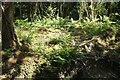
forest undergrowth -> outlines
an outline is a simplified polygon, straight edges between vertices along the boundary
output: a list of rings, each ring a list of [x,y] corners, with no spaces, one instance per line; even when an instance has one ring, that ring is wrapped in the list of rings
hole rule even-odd
[[[58,19],[52,19],[54,20],[48,19],[39,21],[31,22],[27,22],[27,20],[16,20],[15,23],[16,28],[15,26],[16,33],[18,37],[20,48],[19,50],[11,51],[11,49],[7,50],[1,53],[3,53],[3,62],[2,67],[3,65],[2,72],[4,77],[8,79],[22,78],[27,79],[29,78],[34,79],[38,79],[43,78],[41,79],[59,78],[57,79],[64,78],[68,79],[89,78],[119,78],[120,76],[120,71],[119,73],[120,65],[120,25],[119,23],[108,20],[102,22],[96,21],[90,21],[88,20],[81,22],[79,20],[73,21],[75,20],[65,18],[65,19],[60,18]]]

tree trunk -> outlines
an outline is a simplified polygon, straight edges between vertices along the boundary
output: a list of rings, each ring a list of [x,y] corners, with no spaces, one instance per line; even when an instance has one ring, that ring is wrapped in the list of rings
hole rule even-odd
[[[9,48],[13,49],[17,49],[18,47],[18,42],[17,37],[14,30],[13,22],[14,8],[14,3],[8,2],[4,3],[3,3],[1,7],[2,9],[2,48],[3,50],[7,49],[11,49]]]

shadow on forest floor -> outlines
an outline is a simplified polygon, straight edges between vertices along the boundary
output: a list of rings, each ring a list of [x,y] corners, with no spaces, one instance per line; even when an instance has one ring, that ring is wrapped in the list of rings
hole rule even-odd
[[[32,61],[30,59],[34,56],[36,55],[30,54],[28,52],[24,52],[16,51],[14,53],[13,51],[11,55],[10,53],[10,57],[7,57],[8,55],[7,56],[3,55],[3,58],[2,56],[4,62],[6,62],[6,64],[2,66],[2,74],[6,76],[5,80],[6,79],[13,79],[17,76],[20,75],[21,71],[21,65],[25,65],[23,64]]]
[[[68,63],[64,63],[64,65],[62,65],[59,63],[54,63],[54,61],[50,62],[46,59],[43,57],[41,57],[37,54],[32,53],[34,52],[18,52],[18,54],[12,55],[14,54],[10,54],[13,56],[8,57],[8,54],[7,56],[3,55],[3,61],[7,63],[4,65],[3,66],[3,74],[6,74],[8,79],[12,79],[21,77],[27,79],[28,76],[36,80],[37,79],[49,79],[58,78],[56,79],[65,78],[71,79],[94,78],[115,78],[119,79],[120,77],[120,55],[119,56],[120,50],[120,45],[119,47],[120,41],[119,31],[115,34],[116,38],[114,40],[110,40],[108,45],[107,41],[107,37],[108,37],[114,34],[107,34],[112,32],[107,30],[101,34],[94,36],[90,37],[83,31],[79,28],[74,28],[74,31],[67,30],[71,33],[71,36],[73,36],[72,41],[76,42],[75,43],[73,46],[77,48],[77,50],[81,50],[84,54],[83,53],[84,57],[83,59],[77,59],[77,58],[72,61]],[[53,45],[49,47],[52,47],[56,45],[57,44],[59,43],[54,42],[50,42],[52,40],[47,39],[47,35],[48,36],[54,37],[50,39],[52,39],[56,36],[64,34],[66,34],[66,32],[62,30],[57,29],[53,31],[49,29],[39,29],[38,31],[39,35],[37,37],[36,41],[46,44],[47,41],[48,47],[50,43],[51,44]],[[9,62],[10,58],[12,62]],[[49,32],[50,34],[50,35],[46,33]],[[69,54],[67,56],[71,55],[73,54]],[[50,65],[46,64],[49,63],[50,63]],[[43,37],[42,39],[40,38]],[[59,40],[54,40],[57,41]],[[72,58],[71,56],[70,59]],[[103,35],[104,33],[104,37]]]
[[[82,60],[75,60],[75,62],[67,64],[62,67],[58,64],[58,66],[50,65],[53,67],[51,68],[46,68],[46,66],[41,66],[44,68],[40,68],[40,72],[36,74],[35,79],[41,79],[39,78],[46,79],[59,78],[61,75],[61,78],[79,79],[82,78],[115,78],[119,79],[120,75],[119,76],[120,72],[119,73],[120,66],[119,62],[120,60],[120,54],[119,56],[120,50],[119,42],[120,40],[120,36],[118,36],[119,30],[118,33],[116,35],[116,39],[112,41],[112,39],[110,43],[111,44],[107,44],[106,39],[108,36],[111,36],[115,34],[109,34],[111,30],[110,31],[106,29],[107,30],[102,33],[104,34],[99,34],[99,36],[94,36],[91,38],[86,35],[80,28],[74,28],[74,30],[71,35],[74,36],[79,36],[81,37],[74,38],[75,44],[75,46],[84,52],[84,59]]]

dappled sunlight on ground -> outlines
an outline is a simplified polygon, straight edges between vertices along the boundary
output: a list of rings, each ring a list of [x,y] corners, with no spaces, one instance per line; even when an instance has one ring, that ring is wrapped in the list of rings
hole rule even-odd
[[[6,77],[11,79],[14,78],[36,78],[34,79],[43,78],[53,78],[51,77],[60,78],[72,78],[76,79],[81,78],[87,78],[85,77],[92,78],[118,78],[119,76],[117,71],[119,68],[117,61],[119,61],[120,57],[119,53],[120,51],[119,41],[119,36],[116,35],[119,32],[112,34],[116,36],[111,36],[111,34],[108,35],[104,35],[102,34],[90,36],[88,34],[85,30],[81,28],[69,27],[69,29],[59,28],[49,28],[41,27],[39,28],[34,28],[36,29],[22,31],[22,30],[16,28],[16,32],[20,41],[22,41],[20,51],[13,52],[13,53],[9,55],[9,57],[4,54],[4,59],[6,56],[6,59],[3,66],[3,72]],[[24,46],[26,46],[28,50],[27,49],[26,51]],[[108,32],[103,34],[105,34],[110,33],[109,30]],[[7,67],[9,69],[6,71]],[[115,69],[115,71],[112,70]],[[116,65],[116,70],[115,68]]]

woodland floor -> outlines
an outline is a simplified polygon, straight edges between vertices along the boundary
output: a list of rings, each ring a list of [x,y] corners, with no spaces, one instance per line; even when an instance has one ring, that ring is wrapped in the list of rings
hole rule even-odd
[[[32,31],[31,32],[33,32],[34,40],[29,45],[29,49],[25,47],[22,47],[21,50],[18,50],[14,52],[11,53],[13,54],[6,54],[8,55],[3,54],[3,61],[2,74],[4,74],[0,76],[0,78],[6,78],[7,80],[12,79],[10,80],[17,78],[21,78],[28,79],[26,78],[36,79],[34,80],[41,78],[49,79],[52,78],[65,78],[69,79],[88,78],[115,78],[119,79],[120,77],[120,36],[119,31],[115,34],[109,34],[112,33],[112,30],[109,31],[109,30],[104,31],[100,34],[89,37],[85,31],[80,28],[74,28],[74,30],[70,28],[66,30],[67,29],[61,28],[48,28],[42,27],[44,28],[39,28],[35,29]],[[46,64],[49,60],[45,57],[42,55],[36,53],[36,52],[41,53],[42,53],[42,49],[46,50],[46,52],[54,52],[54,50],[57,50],[59,42],[60,43],[62,43],[62,41],[67,41],[65,42],[69,44],[68,46],[76,47],[78,51],[77,51],[79,55],[79,50],[84,53],[80,53],[85,57],[81,59],[77,58],[72,62],[68,63],[66,63],[62,66],[58,64],[55,64],[51,63],[51,67]],[[115,37],[114,41],[106,42],[106,37],[111,36],[112,36],[115,35]],[[30,33],[30,30],[26,30],[28,29],[19,31],[19,34],[21,31],[21,34],[28,34]]]

